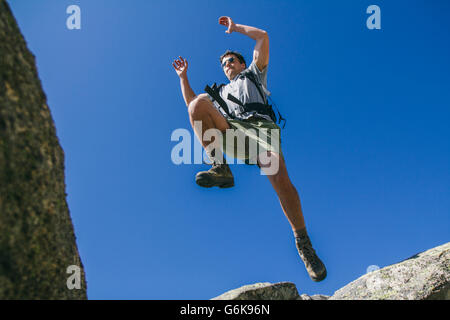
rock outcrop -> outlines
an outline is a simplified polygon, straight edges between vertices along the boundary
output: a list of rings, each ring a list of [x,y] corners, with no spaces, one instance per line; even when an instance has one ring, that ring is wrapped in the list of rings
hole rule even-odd
[[[297,289],[294,283],[288,282],[282,282],[273,284],[268,282],[263,283],[258,283],[250,285],[246,285],[236,289],[234,289],[210,300],[298,300],[300,297],[298,293]]]
[[[55,128],[38,75],[34,57],[30,52],[6,1],[0,0],[0,299],[86,299],[86,285],[84,272],[76,244],[73,226],[66,201],[64,170],[64,154],[57,137]],[[71,275],[77,276],[79,270],[79,281],[74,278],[72,284],[80,283],[81,289],[69,289],[67,282]],[[72,265],[76,266],[73,274],[67,274],[67,268]]]
[[[401,262],[366,274],[335,292],[334,296],[318,295],[309,296],[305,294],[299,295],[294,283],[288,282],[272,283],[260,283],[245,286],[226,292],[212,300],[450,300],[450,242],[415,255]]]
[[[450,242],[448,243],[415,255],[412,257],[399,263],[371,272],[361,277],[335,292],[335,294],[329,300],[436,300],[450,300]]]

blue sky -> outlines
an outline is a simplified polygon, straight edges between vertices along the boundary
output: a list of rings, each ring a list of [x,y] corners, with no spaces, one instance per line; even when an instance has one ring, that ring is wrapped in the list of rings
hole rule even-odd
[[[450,50],[448,20],[450,5],[448,1],[323,1],[196,1],[42,0],[36,1],[8,0],[30,49],[36,57],[39,74],[65,155],[67,199],[87,277],[89,299],[209,299],[240,286],[257,282],[294,281],[300,293],[329,295],[365,273],[370,265],[387,266],[427,249],[449,241],[450,210],[450,128]],[[317,284],[310,280],[297,253],[292,233],[269,181],[254,166],[232,165],[236,186],[230,189],[203,189],[194,183],[195,172],[207,169],[206,165],[174,165],[170,156],[175,143],[170,140],[171,133],[180,127],[191,130],[176,74],[170,64],[179,54],[189,60],[189,80],[195,92],[200,94],[206,84],[226,82],[217,58],[227,49],[239,50],[251,62],[254,41],[240,34],[227,35],[217,21],[221,15],[231,16],[235,22],[261,28],[269,32],[271,46],[267,86],[288,124],[282,132],[283,148],[289,174],[300,195],[306,222],[313,244],[328,269],[328,278]],[[368,30],[366,8],[373,3],[381,7],[381,30]],[[74,3],[81,8],[81,30],[68,30],[66,8]]]

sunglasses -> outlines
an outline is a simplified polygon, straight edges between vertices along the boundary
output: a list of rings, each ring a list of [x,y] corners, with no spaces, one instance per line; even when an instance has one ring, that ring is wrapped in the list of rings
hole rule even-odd
[[[223,69],[228,61],[229,62],[231,63],[234,62],[235,58],[233,57],[231,57],[227,59],[222,63],[221,67],[222,66]]]

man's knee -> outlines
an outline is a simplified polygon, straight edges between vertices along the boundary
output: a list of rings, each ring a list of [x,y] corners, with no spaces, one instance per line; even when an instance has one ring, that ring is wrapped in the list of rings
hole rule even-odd
[[[207,94],[199,94],[195,99],[191,101],[188,107],[188,111],[190,115],[196,118],[200,117],[209,111],[207,110],[212,107],[212,103]]]

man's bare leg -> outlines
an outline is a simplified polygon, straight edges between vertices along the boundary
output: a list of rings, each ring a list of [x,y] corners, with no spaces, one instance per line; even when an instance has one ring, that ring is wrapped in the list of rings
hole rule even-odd
[[[222,188],[234,187],[234,178],[228,165],[224,163],[224,159],[222,154],[221,145],[217,146],[218,148],[214,149],[218,154],[213,154],[212,150],[208,150],[208,146],[216,141],[209,141],[204,139],[205,132],[210,129],[217,129],[223,134],[230,126],[224,116],[217,110],[209,99],[206,94],[201,94],[189,103],[188,110],[191,125],[197,137],[213,163],[213,166],[210,170],[197,173],[196,178],[196,183],[200,186],[209,188],[215,186]],[[201,121],[201,129],[194,123],[198,121]]]
[[[283,156],[279,154],[271,152],[269,156],[270,161],[279,161],[278,168],[280,169],[274,174],[268,174],[267,176],[278,196],[282,209],[290,224],[294,234],[299,255],[303,261],[310,277],[314,281],[322,281],[326,276],[327,272],[324,264],[318,257],[312,247],[305,225],[300,199],[297,190],[290,181]],[[269,171],[270,163],[266,164],[261,163],[260,157],[258,163],[262,170]]]
[[[266,175],[277,194],[283,211],[291,226],[294,233],[298,230],[299,231],[305,229],[305,224],[299,196],[297,191],[289,177],[283,156],[275,153],[270,153],[270,157],[271,161],[279,161],[279,169],[277,173],[272,175]],[[264,168],[269,166],[269,164],[263,164],[259,162],[260,167],[264,170]]]
[[[227,121],[223,115],[216,109],[211,101],[207,96],[207,94],[200,94],[189,104],[188,109],[189,116],[191,125],[197,137],[205,149],[212,142],[203,140],[204,134],[206,130],[215,128],[223,132],[230,127]],[[194,121],[202,121],[202,132],[198,132],[198,128],[194,125]]]

